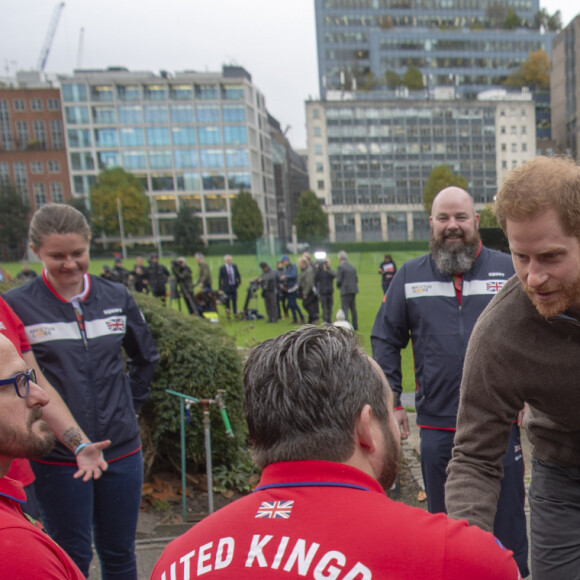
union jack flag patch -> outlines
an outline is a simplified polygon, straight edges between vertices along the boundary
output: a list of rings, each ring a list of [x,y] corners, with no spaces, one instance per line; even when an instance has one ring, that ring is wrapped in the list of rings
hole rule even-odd
[[[262,502],[254,518],[286,519],[289,519],[290,517],[294,502],[293,500],[284,501]]]
[[[112,318],[105,321],[108,328],[111,332],[125,332],[125,320],[122,318]]]
[[[488,281],[486,285],[486,288],[487,292],[496,293],[500,291],[503,286],[505,282],[503,281]]]

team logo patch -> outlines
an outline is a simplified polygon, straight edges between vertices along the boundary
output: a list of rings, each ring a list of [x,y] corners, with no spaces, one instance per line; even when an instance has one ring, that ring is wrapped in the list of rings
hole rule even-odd
[[[123,333],[125,330],[125,318],[111,318],[106,320],[106,324],[109,330],[113,333]]]
[[[499,292],[505,283],[505,281],[488,281],[486,284],[486,290],[491,293],[495,293]]]
[[[293,500],[284,501],[262,502],[254,518],[286,519],[289,519],[290,517],[294,502]]]
[[[40,339],[53,336],[56,330],[54,326],[45,326],[40,325],[27,329],[32,339]]]

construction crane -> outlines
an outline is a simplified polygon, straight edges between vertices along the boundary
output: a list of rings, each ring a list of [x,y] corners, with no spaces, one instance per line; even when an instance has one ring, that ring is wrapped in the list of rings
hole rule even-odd
[[[84,27],[81,27],[80,31],[78,44],[77,57],[76,68],[80,70],[82,63],[83,48],[84,34]]]
[[[44,71],[54,37],[60,16],[66,2],[60,2],[54,9],[47,33],[40,55],[37,66],[37,70],[40,72]]]

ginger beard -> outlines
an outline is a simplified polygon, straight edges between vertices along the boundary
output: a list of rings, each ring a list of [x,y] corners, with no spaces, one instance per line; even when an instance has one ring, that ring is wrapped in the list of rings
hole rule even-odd
[[[377,481],[386,492],[391,489],[400,470],[402,453],[400,442],[396,439],[387,423],[382,425],[383,435],[385,439],[385,454],[381,471],[378,475]]]
[[[4,418],[0,418],[0,454],[7,457],[38,458],[42,457],[49,453],[54,447],[55,443],[55,437],[50,431],[48,426],[45,422],[41,420],[42,412],[41,408],[32,408],[26,423],[25,430],[18,429],[12,424]]]
[[[537,310],[539,314],[546,318],[555,316],[564,312],[573,304],[577,302],[580,295],[580,273],[579,276],[569,284],[547,282],[535,288],[533,288],[520,280],[523,288]],[[554,292],[558,294],[551,299],[540,299],[537,295],[545,295]]]
[[[475,261],[480,244],[480,235],[477,229],[474,231],[472,236],[468,236],[459,228],[448,228],[437,238],[431,225],[430,248],[431,254],[439,271],[446,274],[457,274],[469,271]]]

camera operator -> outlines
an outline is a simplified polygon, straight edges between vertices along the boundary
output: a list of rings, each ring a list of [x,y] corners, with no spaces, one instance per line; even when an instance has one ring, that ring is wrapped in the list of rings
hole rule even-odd
[[[318,259],[315,266],[316,267],[315,276],[315,283],[318,290],[319,298],[322,309],[322,318],[325,323],[332,323],[333,300],[334,286],[334,278],[336,278],[336,272],[331,269],[330,264],[330,259],[326,257]]]
[[[186,305],[190,314],[199,313],[195,305],[193,297],[193,290],[192,271],[186,263],[185,258],[181,257],[176,260],[171,262],[171,268],[175,281],[177,293],[177,299],[179,299],[179,289],[180,289],[185,299]]]

